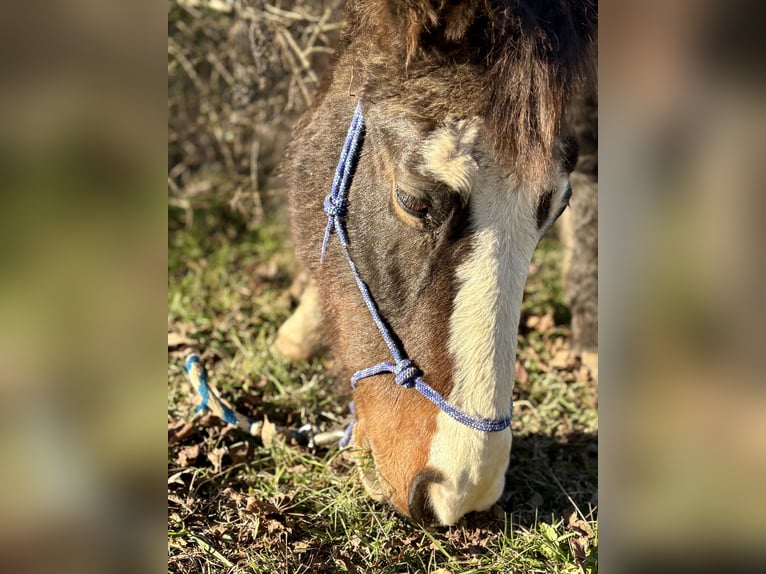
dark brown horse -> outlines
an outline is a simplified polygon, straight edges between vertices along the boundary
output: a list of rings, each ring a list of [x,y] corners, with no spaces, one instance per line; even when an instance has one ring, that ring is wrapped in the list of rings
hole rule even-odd
[[[596,22],[596,6],[590,1],[497,1],[351,0],[332,76],[317,102],[297,126],[287,162],[292,228],[299,256],[313,278],[305,301],[296,315],[304,332],[322,324],[345,381],[355,372],[392,357],[364,302],[339,242],[331,238],[323,263],[319,255],[328,220],[323,207],[354,110],[359,102],[366,127],[343,219],[352,258],[387,326],[427,383],[448,402],[474,418],[501,419],[510,415],[520,306],[529,263],[537,242],[565,207],[569,194],[568,175],[576,153],[563,126],[564,110],[590,66]],[[432,517],[442,524],[453,524],[468,511],[488,509],[502,494],[511,445],[511,430],[485,432],[460,423],[408,385],[397,385],[392,375],[382,374],[361,380],[354,393],[357,421],[352,437],[354,447],[371,455],[374,465],[360,466],[368,490],[418,521]]]

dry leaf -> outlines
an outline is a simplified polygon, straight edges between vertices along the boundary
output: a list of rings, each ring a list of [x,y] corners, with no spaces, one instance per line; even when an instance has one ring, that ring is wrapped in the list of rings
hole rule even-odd
[[[200,448],[198,444],[183,447],[179,452],[176,459],[180,467],[184,468],[192,465],[196,461],[199,456],[200,452]]]
[[[279,521],[274,519],[269,519],[266,524],[267,531],[269,534],[273,534],[276,532],[280,532],[285,529],[284,525]]]
[[[183,485],[185,484],[181,477],[185,474],[194,471],[188,470],[182,470],[168,477],[168,485],[174,484],[178,484]]]
[[[185,421],[182,419],[178,419],[174,421],[168,421],[168,444],[174,444],[180,441],[190,434],[194,429],[195,425],[193,421]]]
[[[534,328],[541,333],[545,333],[555,327],[555,321],[554,317],[553,310],[549,310],[537,323]]]
[[[187,346],[195,345],[195,341],[185,336],[178,333],[172,332],[174,333],[168,333],[167,338],[167,344],[168,348],[184,345]]]
[[[229,449],[229,454],[231,458],[233,463],[236,463],[251,459],[252,454],[251,443],[238,443],[240,444],[232,445]]]
[[[239,502],[244,498],[243,494],[235,490],[230,487],[226,487],[221,493],[226,496],[235,502]]]
[[[529,378],[528,373],[525,368],[521,362],[517,360],[515,366],[515,382],[522,385],[527,383]]]
[[[168,428],[168,432],[169,436],[174,433],[181,428],[186,424],[185,420],[181,418],[175,419],[168,416],[168,422],[167,420]]]
[[[267,416],[264,416],[263,424],[261,431],[261,437],[264,447],[270,447],[273,443],[274,438],[277,433],[276,425],[270,421]]]
[[[585,521],[581,519],[578,515],[576,511],[572,511],[568,518],[568,528],[576,532],[580,533],[588,538],[593,538],[594,534],[589,524]]]
[[[587,556],[588,551],[589,547],[589,542],[587,538],[580,536],[573,536],[569,538],[569,543],[572,550],[575,556],[576,561],[581,564]]]

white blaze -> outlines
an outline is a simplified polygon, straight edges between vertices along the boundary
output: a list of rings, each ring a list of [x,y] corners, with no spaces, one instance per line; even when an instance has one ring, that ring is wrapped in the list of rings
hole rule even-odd
[[[469,256],[456,270],[458,287],[450,323],[449,347],[454,363],[453,389],[447,400],[472,415],[484,418],[501,418],[509,415],[513,384],[520,307],[532,254],[540,237],[536,223],[534,194],[518,188],[511,177],[483,161],[473,178],[469,201],[472,247]],[[510,429],[499,432],[479,432],[457,422],[444,413],[438,413],[436,431],[432,440],[428,465],[440,471],[446,479],[429,487],[429,496],[434,513],[442,524],[454,523],[467,512],[486,509],[496,502],[503,490],[505,473],[509,460],[512,436]]]

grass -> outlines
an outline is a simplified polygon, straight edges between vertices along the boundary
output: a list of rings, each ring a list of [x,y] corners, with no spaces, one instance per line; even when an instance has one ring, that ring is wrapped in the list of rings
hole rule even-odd
[[[477,573],[482,572],[596,572],[598,562],[597,489],[597,384],[587,367],[568,351],[568,316],[560,285],[560,250],[554,239],[545,239],[535,255],[523,308],[513,427],[515,437],[505,492],[494,510],[465,517],[457,527],[428,530],[410,523],[384,505],[372,502],[363,491],[348,453],[336,449],[312,451],[277,438],[268,444],[229,428],[207,415],[186,426],[198,399],[183,374],[183,359],[192,349],[200,353],[216,386],[241,412],[293,427],[309,422],[324,430],[338,428],[347,420],[345,386],[327,377],[323,359],[292,366],[268,351],[273,335],[297,302],[290,288],[296,269],[284,219],[275,217],[258,226],[251,226],[224,208],[195,211],[192,226],[186,226],[184,213],[171,209],[169,237],[168,329],[177,339],[168,351],[168,572],[381,572]]]

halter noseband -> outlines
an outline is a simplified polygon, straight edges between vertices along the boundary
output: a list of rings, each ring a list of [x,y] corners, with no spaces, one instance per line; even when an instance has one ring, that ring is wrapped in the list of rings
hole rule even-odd
[[[384,373],[394,374],[397,385],[416,390],[456,421],[475,430],[485,432],[493,432],[502,431],[510,426],[511,416],[499,419],[478,418],[468,414],[449,402],[422,379],[422,372],[409,358],[393,337],[391,331],[382,318],[367,285],[362,279],[350,254],[348,236],[344,223],[347,214],[348,202],[348,194],[361,150],[365,128],[360,99],[356,107],[346,138],[336,170],[331,190],[324,201],[324,212],[329,217],[321,249],[320,262],[324,260],[330,236],[335,231],[364,301],[394,360],[384,362],[356,372],[351,378],[351,387],[354,391],[359,380]],[[351,422],[339,446],[346,446],[350,440],[355,422]],[[353,414],[353,402],[350,408]]]

